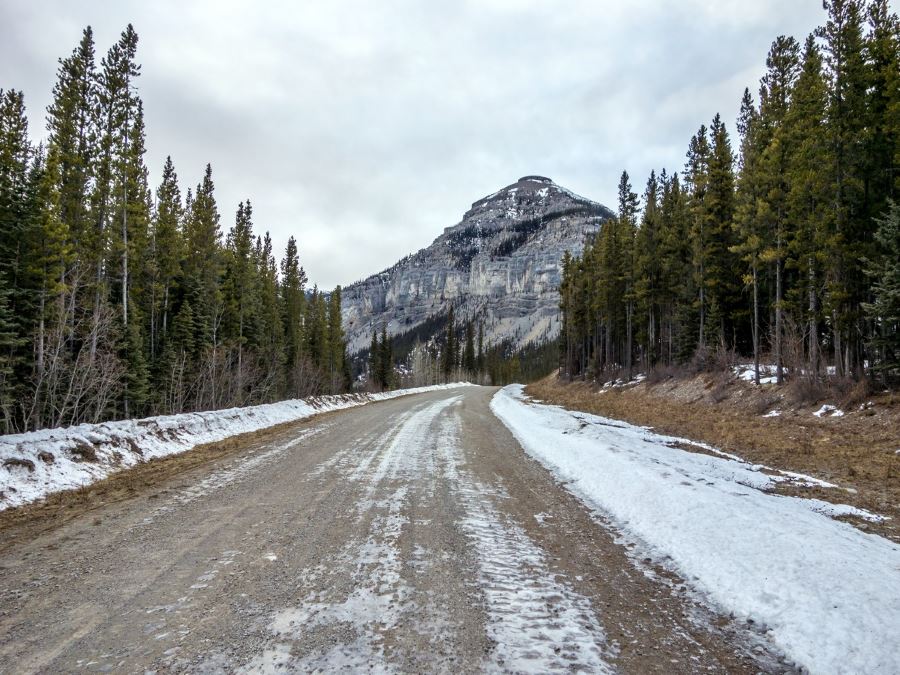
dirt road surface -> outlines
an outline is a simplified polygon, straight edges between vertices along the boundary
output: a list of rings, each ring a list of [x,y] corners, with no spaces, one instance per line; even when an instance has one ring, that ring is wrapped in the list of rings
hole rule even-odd
[[[493,388],[463,387],[376,403],[300,423],[134,497],[79,516],[50,531],[15,541],[0,553],[0,673],[116,672],[140,673],[295,672],[791,672],[756,627],[736,623],[705,608],[679,578],[654,565],[597,514],[592,514],[528,456],[488,408]]]

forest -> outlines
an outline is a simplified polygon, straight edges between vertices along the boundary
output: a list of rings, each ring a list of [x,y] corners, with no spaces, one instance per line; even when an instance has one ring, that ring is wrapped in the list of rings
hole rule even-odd
[[[691,364],[698,369],[716,368],[737,357],[754,359],[757,384],[761,362],[773,365],[779,383],[794,375],[816,382],[828,377],[896,383],[900,370],[900,207],[893,200],[900,196],[900,26],[887,1],[834,0],[824,3],[826,21],[802,43],[782,35],[772,43],[756,99],[747,88],[740,105],[735,144],[718,113],[690,139],[682,173],[651,172],[641,197],[634,192],[627,171],[620,176],[617,216],[607,221],[580,257],[566,256],[561,287],[562,330],[559,360],[563,377],[610,378]]]
[[[30,138],[23,92],[0,89],[0,434],[129,417],[248,405],[314,394],[344,391],[351,385],[341,321],[341,292],[310,291],[293,236],[277,263],[269,234],[255,234],[251,200],[236,205],[233,222],[224,233],[209,164],[195,187],[182,196],[173,162],[168,158],[154,191],[145,161],[145,128],[142,102],[135,87],[142,68],[136,59],[138,36],[130,24],[97,65],[91,27],[70,55],[61,59],[46,118],[47,140],[35,144]]]

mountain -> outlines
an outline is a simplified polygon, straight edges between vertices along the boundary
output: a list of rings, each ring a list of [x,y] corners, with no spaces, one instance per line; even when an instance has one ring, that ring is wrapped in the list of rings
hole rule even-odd
[[[428,247],[406,257],[388,269],[344,288],[342,299],[343,322],[351,356],[369,347],[372,333],[386,324],[388,333],[396,336],[418,328],[440,325],[434,320],[444,316],[452,304],[457,318],[478,317],[483,326],[486,345],[508,340],[517,347],[555,337],[559,331],[559,286],[562,256],[567,249],[574,255],[581,253],[585,242],[612,213],[607,207],[579,196],[542,176],[528,176],[472,204],[459,223],[447,229]]]

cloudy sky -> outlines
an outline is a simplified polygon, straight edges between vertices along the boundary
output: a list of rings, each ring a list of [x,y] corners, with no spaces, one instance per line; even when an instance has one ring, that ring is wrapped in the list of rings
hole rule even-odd
[[[212,164],[223,228],[230,227],[238,201],[250,197],[257,231],[270,230],[280,253],[290,234],[298,238],[302,261],[312,281],[328,288],[367,276],[431,242],[447,226],[455,224],[472,202],[527,174],[547,175],[565,187],[614,207],[618,174],[626,167],[639,192],[651,168],[681,169],[689,136],[719,110],[732,127],[744,86],[756,90],[770,42],[781,33],[802,38],[824,19],[820,0],[620,0],[550,1],[508,0],[303,0],[295,2],[159,1],[0,0],[0,88],[23,89],[29,106],[32,134],[41,137],[58,58],[72,52],[85,25],[93,25],[99,60],[129,21],[139,33],[140,93],[145,103],[151,183],[157,185],[165,156],[171,153],[184,189],[198,182],[207,161]]]

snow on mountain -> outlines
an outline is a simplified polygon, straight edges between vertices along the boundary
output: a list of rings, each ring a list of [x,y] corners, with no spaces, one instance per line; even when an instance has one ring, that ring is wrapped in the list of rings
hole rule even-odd
[[[596,232],[603,221],[614,215],[607,207],[579,196],[542,176],[528,176],[472,204],[459,223],[447,229],[428,247],[402,259],[392,267],[343,289],[342,301],[343,320],[351,355],[368,347],[372,332],[385,324],[391,336],[408,331],[432,316],[445,314],[452,304],[458,317],[473,317],[477,312],[484,322],[486,343],[509,339],[520,345],[559,334],[558,290],[562,256],[567,249],[574,255],[582,252],[586,238]]]

